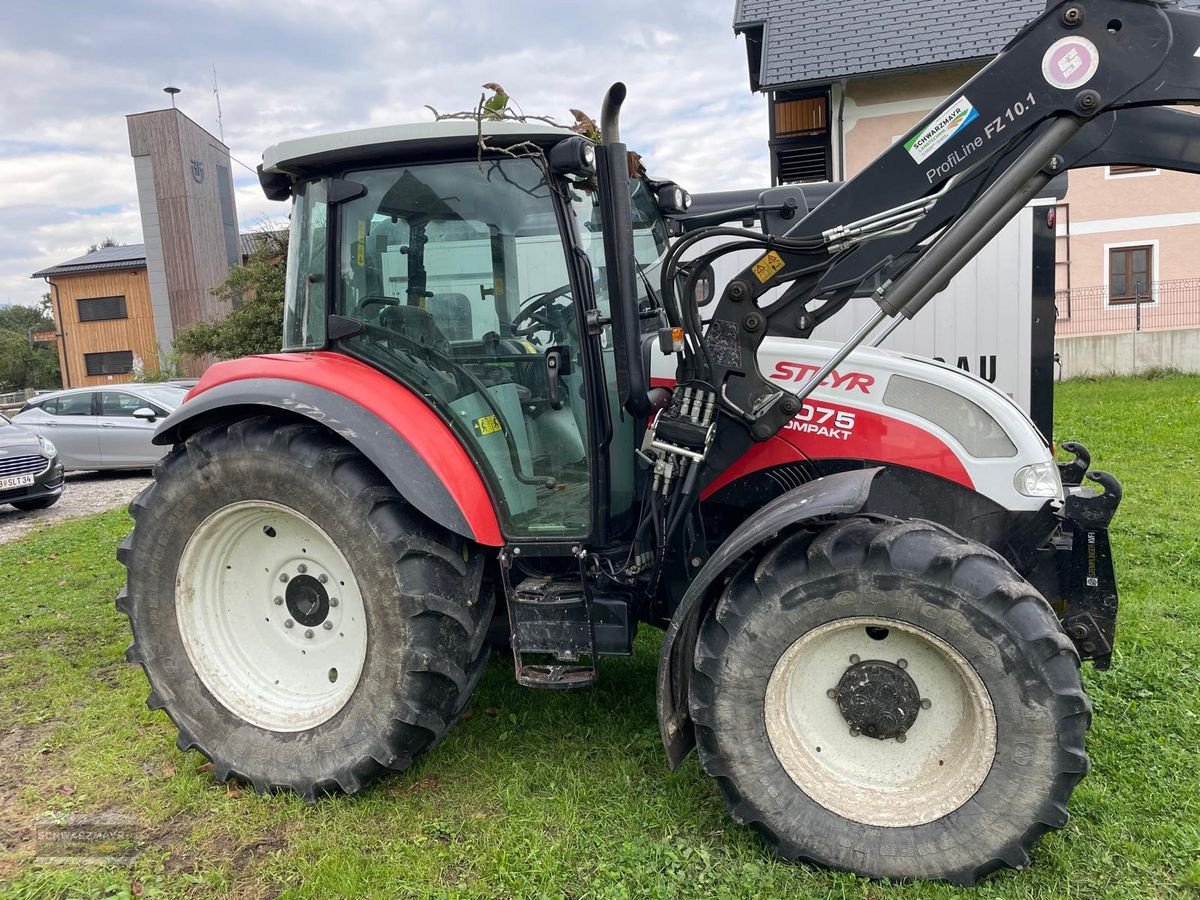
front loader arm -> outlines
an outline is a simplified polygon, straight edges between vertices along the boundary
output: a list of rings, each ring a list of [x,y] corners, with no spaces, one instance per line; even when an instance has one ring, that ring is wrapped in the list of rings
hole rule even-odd
[[[1200,13],[1142,0],[1071,0],[1054,5],[1022,30],[994,60],[909,133],[784,234],[760,240],[762,255],[727,284],[702,340],[685,302],[676,308],[679,320],[693,332],[679,368],[678,383],[710,386],[717,395],[720,431],[734,423],[753,440],[768,440],[794,415],[801,400],[888,316],[912,316],[1055,175],[1069,168],[1122,163],[1200,172],[1200,122],[1190,113],[1156,107],[1200,101]],[[805,336],[841,306],[865,277],[883,271],[887,279],[874,298],[880,310],[798,393],[781,391],[758,372],[756,352],[766,335]],[[787,288],[774,303],[761,302],[768,290]],[[707,479],[718,475],[722,460],[709,460]]]

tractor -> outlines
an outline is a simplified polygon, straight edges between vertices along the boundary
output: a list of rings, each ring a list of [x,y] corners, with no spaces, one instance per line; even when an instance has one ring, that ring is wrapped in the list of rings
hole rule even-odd
[[[597,682],[605,656],[631,654],[639,625],[663,630],[657,687],[659,727],[672,768],[695,747],[734,819],[758,829],[775,855],[882,878],[929,878],[969,884],[1002,867],[1025,867],[1039,835],[1066,825],[1068,797],[1089,768],[1084,739],[1092,717],[1080,663],[1111,664],[1118,600],[1108,531],[1122,488],[1072,442],[1067,463],[1018,406],[980,379],[939,363],[875,348],[887,319],[910,318],[1051,179],[1074,167],[1119,164],[1200,169],[1195,116],[1166,106],[1200,102],[1200,14],[1141,0],[1071,0],[1052,4],[977,75],[861,173],[833,191],[785,184],[732,208],[634,166],[620,135],[621,84],[606,95],[598,140],[529,121],[446,121],[292,139],[267,149],[258,175],[268,198],[292,201],[283,352],[214,364],[154,438],[171,449],[131,508],[136,525],[118,553],[129,575],[117,602],[134,632],[127,658],[145,669],[151,709],[163,709],[178,729],[178,746],[210,758],[215,778],[304,796],[355,792],[431,750],[463,715],[494,645],[510,651],[518,683],[537,689],[580,689]],[[812,336],[868,283],[878,310],[841,346]],[[749,250],[755,260],[723,285],[714,284],[713,261]]]

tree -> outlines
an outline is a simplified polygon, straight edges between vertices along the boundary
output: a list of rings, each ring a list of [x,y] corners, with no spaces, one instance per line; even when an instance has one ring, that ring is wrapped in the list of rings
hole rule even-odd
[[[87,252],[91,253],[101,249],[112,247],[121,246],[120,243],[110,236],[106,236],[101,242],[89,245]]]
[[[215,356],[221,359],[230,359],[253,354],[279,352],[283,341],[284,288],[287,250],[287,233],[263,231],[258,236],[259,246],[243,265],[231,269],[225,281],[213,290],[213,294],[230,302],[234,310],[218,321],[197,323],[179,331],[173,343],[173,349],[178,353],[194,357]]]
[[[19,305],[14,305],[0,309],[0,392],[20,391],[31,388],[38,389],[54,388],[61,385],[58,354],[55,343],[32,343],[30,332],[55,330],[55,322],[39,308]]]

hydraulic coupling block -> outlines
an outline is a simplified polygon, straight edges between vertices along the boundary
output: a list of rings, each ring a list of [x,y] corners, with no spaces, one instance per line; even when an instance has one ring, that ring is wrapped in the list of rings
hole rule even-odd
[[[697,470],[707,457],[715,432],[715,395],[709,390],[687,386],[674,392],[670,405],[657,414],[643,441],[641,454],[654,468],[653,490],[667,496],[675,479]],[[693,474],[689,481],[695,481]]]

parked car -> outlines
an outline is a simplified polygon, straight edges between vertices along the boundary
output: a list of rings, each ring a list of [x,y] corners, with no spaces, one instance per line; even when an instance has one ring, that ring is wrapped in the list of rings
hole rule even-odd
[[[160,384],[136,384],[97,388],[76,388],[33,397],[12,420],[55,443],[66,470],[141,469],[152,467],[165,453],[167,448],[152,445],[151,439],[158,422],[180,406],[188,390],[178,385]]]
[[[55,504],[63,492],[64,470],[55,446],[51,441],[32,430],[13,423],[9,418],[0,413],[0,504],[10,504],[21,510],[45,509]]]

